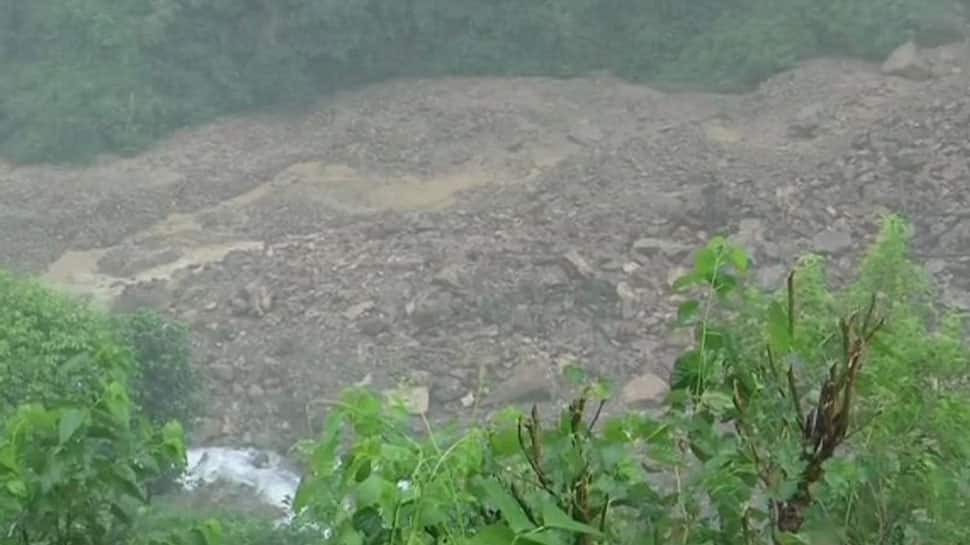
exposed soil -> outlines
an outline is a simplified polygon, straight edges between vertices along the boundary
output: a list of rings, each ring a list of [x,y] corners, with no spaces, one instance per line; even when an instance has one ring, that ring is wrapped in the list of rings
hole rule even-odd
[[[851,61],[819,60],[777,77],[746,96],[667,94],[614,79],[453,79],[394,82],[327,99],[301,117],[250,116],[183,131],[134,159],[106,158],[88,168],[0,167],[0,266],[44,275],[47,280],[120,310],[150,304],[192,324],[198,362],[208,376],[212,403],[195,441],[285,448],[317,427],[326,401],[352,383],[388,388],[406,384],[417,410],[427,405],[431,417],[471,416],[504,403],[557,399],[560,365],[574,358],[625,385],[623,403],[648,402],[657,395],[676,349],[668,332],[671,275],[714,233],[732,234],[752,250],[763,282],[777,282],[797,254],[814,249],[831,256],[836,269],[846,269],[870,240],[881,211],[899,211],[916,221],[919,252],[946,289],[948,302],[970,309],[970,75],[965,44],[922,53],[933,60],[934,78],[914,80],[884,75],[877,67]]]

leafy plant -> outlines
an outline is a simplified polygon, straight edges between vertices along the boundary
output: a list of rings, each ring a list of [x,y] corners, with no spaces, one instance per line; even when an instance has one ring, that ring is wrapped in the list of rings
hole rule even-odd
[[[134,363],[133,355],[113,329],[106,317],[65,295],[59,294],[34,281],[25,279],[0,271],[0,419],[13,411],[22,403],[37,403],[41,404],[77,402],[83,406],[100,394],[101,378],[116,369],[127,374],[132,370]],[[82,355],[92,356],[86,360],[78,359]]]
[[[967,350],[957,316],[937,313],[923,274],[905,257],[910,231],[900,218],[887,217],[882,234],[863,263],[857,282],[837,292],[827,288],[820,258],[807,257],[790,277],[783,295],[764,294],[742,285],[748,262],[741,251],[719,238],[698,254],[695,270],[679,281],[677,287],[703,286],[709,296],[681,304],[681,323],[695,329],[696,345],[677,361],[674,379],[674,420],[685,435],[684,452],[701,464],[700,479],[687,497],[696,506],[708,501],[717,515],[695,518],[697,524],[732,542],[898,543],[897,539],[957,540],[966,533],[943,519],[965,508],[967,441],[952,436],[953,423],[969,424],[967,390],[955,386],[968,376]],[[950,481],[936,472],[946,466]],[[942,418],[921,418],[927,411]],[[931,330],[934,320],[943,327]]]
[[[4,515],[3,534],[17,544],[49,543],[53,545],[96,544],[115,542],[123,537],[138,505],[148,501],[145,483],[164,467],[185,462],[182,429],[175,421],[159,429],[152,429],[133,416],[123,375],[105,378],[100,397],[89,404],[20,405],[12,416],[3,422],[3,432],[0,436],[0,514]],[[89,357],[79,356],[83,363],[91,363]]]
[[[187,429],[201,412],[201,377],[192,366],[191,355],[191,343],[187,326],[166,318],[151,310],[141,310],[135,313],[116,316],[114,322],[122,338],[131,347],[136,363],[131,382],[134,401],[139,405],[146,416],[156,424],[178,419]]]

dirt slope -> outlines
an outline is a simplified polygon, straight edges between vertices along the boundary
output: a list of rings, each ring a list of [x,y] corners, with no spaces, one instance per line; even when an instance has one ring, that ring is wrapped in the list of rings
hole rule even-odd
[[[674,351],[667,329],[670,272],[689,262],[690,251],[716,231],[735,235],[753,250],[765,282],[777,280],[795,255],[810,248],[828,253],[844,268],[865,244],[880,210],[900,211],[916,219],[928,265],[948,286],[949,301],[970,306],[967,258],[970,254],[970,103],[963,45],[933,51],[938,77],[920,82],[881,74],[877,67],[849,61],[818,60],[765,83],[758,91],[745,96],[669,95],[609,78],[400,81],[332,98],[302,116],[238,118],[180,133],[135,159],[110,159],[84,169],[0,166],[0,266],[45,274],[49,281],[118,307],[152,305],[192,323],[199,362],[209,378],[213,404],[196,440],[286,446],[318,425],[324,401],[349,384],[366,383],[385,389],[406,383],[418,406],[427,405],[433,417],[471,417],[502,403],[556,398],[559,365],[575,358],[626,385],[622,400],[630,405],[655,397]]]

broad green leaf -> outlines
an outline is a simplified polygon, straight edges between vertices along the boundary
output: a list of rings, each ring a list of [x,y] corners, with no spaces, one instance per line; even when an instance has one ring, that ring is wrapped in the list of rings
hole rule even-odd
[[[385,486],[385,480],[377,473],[373,473],[364,480],[358,484],[356,488],[357,494],[357,499],[360,506],[364,506],[376,504],[380,502]]]
[[[470,545],[512,545],[516,539],[516,533],[504,524],[498,523],[486,527],[479,531],[469,542]]]
[[[6,489],[14,496],[22,499],[26,498],[28,494],[28,490],[25,482],[21,480],[17,479],[6,482]]]
[[[142,486],[138,481],[132,469],[127,466],[120,466],[112,475],[112,481],[118,486],[119,491],[141,502],[146,502],[147,498],[144,490]]]
[[[701,369],[702,355],[698,350],[689,350],[680,355],[676,360],[674,364],[674,369],[672,374],[671,389],[676,390],[685,389],[696,393],[700,390],[703,380]]]
[[[697,317],[700,307],[700,302],[696,300],[689,300],[679,305],[677,317],[677,322],[681,325],[688,325],[694,322]]]
[[[550,529],[542,528],[519,535],[515,542],[518,545],[567,545],[573,541],[568,540],[563,536],[559,535]]]
[[[747,253],[743,248],[736,246],[732,246],[728,249],[726,257],[728,262],[740,273],[746,273],[749,268],[749,257]]]
[[[570,383],[576,386],[584,386],[587,382],[587,375],[584,369],[574,364],[569,364],[564,368],[563,374]]]
[[[712,410],[716,414],[720,415],[735,407],[731,396],[725,393],[714,390],[707,390],[702,394],[701,403]]]
[[[704,278],[695,272],[689,273],[679,277],[675,280],[672,286],[672,290],[676,293],[682,293],[686,291],[691,287],[700,284],[706,283]]]
[[[573,532],[589,534],[597,536],[603,536],[599,530],[588,525],[575,520],[561,509],[550,499],[546,499],[542,504],[542,516],[544,525],[552,528],[556,528]]]
[[[517,533],[521,533],[535,528],[515,498],[507,491],[502,486],[496,479],[486,479],[482,483],[487,499],[495,505],[503,514],[511,529]]]
[[[59,423],[59,444],[64,445],[69,442],[77,431],[84,423],[88,417],[87,411],[75,409],[68,409],[62,414]]]
[[[767,330],[768,339],[774,352],[780,355],[789,352],[792,348],[793,340],[789,332],[787,311],[779,301],[773,301],[769,307],[766,326]]]

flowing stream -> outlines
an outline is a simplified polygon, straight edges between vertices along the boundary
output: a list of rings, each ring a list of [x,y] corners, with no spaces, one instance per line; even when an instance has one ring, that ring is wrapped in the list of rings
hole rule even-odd
[[[208,486],[218,486],[219,482],[245,486],[252,489],[261,502],[285,512],[287,520],[292,514],[290,502],[295,495],[301,479],[300,475],[290,468],[283,457],[273,452],[254,449],[244,449],[220,447],[191,448],[187,454],[188,462],[186,474],[182,478],[183,489],[189,492]]]

